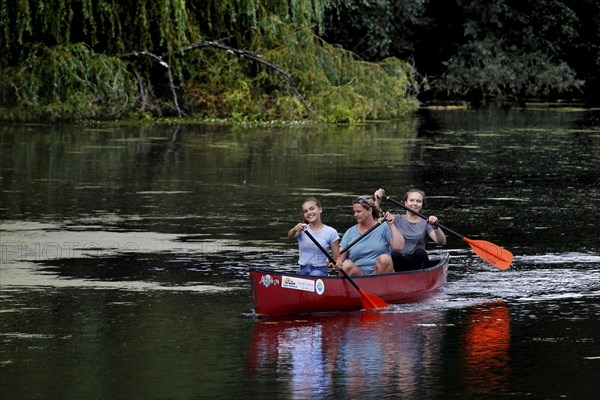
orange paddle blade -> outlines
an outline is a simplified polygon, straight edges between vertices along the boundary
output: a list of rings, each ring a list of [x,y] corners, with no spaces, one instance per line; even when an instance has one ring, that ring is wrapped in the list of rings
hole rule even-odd
[[[511,252],[492,243],[484,240],[473,240],[463,237],[463,240],[468,243],[477,255],[488,263],[501,270],[505,270],[509,268],[513,260],[513,255]]]
[[[368,310],[373,309],[380,309],[385,308],[389,305],[385,301],[377,296],[368,293],[361,289],[359,289],[362,299],[363,304],[363,308]]]

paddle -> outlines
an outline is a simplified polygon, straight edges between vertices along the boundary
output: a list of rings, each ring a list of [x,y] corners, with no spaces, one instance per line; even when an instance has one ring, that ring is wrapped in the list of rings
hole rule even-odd
[[[342,250],[340,254],[342,254],[347,251],[358,242],[361,240],[378,227],[382,224],[384,220],[383,219],[379,219],[374,226],[373,226],[349,244],[346,248]]]
[[[473,240],[466,237],[445,226],[438,222],[436,225],[446,231],[460,238],[470,245],[474,252],[481,258],[493,266],[501,270],[505,270],[509,268],[513,260],[513,254],[509,251],[500,247],[500,246],[484,240]],[[429,218],[425,215],[414,210],[386,195],[385,199],[390,201],[396,205],[426,220]]]
[[[363,307],[368,310],[373,309],[378,309],[387,307],[388,305],[384,300],[374,295],[367,293],[358,286],[341,267],[340,270],[346,279],[351,283],[361,296]],[[337,261],[329,254],[306,228],[304,232],[334,265]],[[379,222],[355,240],[346,248],[342,250],[341,254],[346,251],[380,225],[383,222],[379,221]]]

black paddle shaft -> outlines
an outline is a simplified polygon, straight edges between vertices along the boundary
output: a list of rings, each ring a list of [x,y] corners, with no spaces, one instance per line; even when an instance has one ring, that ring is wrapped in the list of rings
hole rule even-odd
[[[370,228],[364,233],[362,234],[352,242],[344,249],[342,250],[340,254],[342,254],[347,251],[358,242],[382,224],[383,220],[384,219],[380,219],[376,224]]]
[[[306,228],[304,232],[317,246],[330,261],[335,264],[336,262],[333,258],[322,246]],[[358,286],[350,277],[343,268],[338,269],[343,273],[344,277],[354,286],[356,290],[360,292],[360,288]]]
[[[358,242],[361,240],[375,229],[382,224],[383,220],[377,221],[377,223],[362,234],[352,242],[344,249],[339,253],[342,254],[347,251]],[[307,235],[319,248],[328,258],[332,263],[336,263],[332,256],[321,246],[307,229],[303,230]]]
[[[317,246],[329,260],[331,262],[335,265],[336,261],[322,246],[306,228],[304,231],[304,232]]]
[[[385,199],[390,201],[394,204],[420,217],[425,220],[429,219],[428,218],[428,217],[421,213],[417,211],[413,210],[405,205],[386,195]],[[435,225],[436,225],[446,231],[460,238],[460,239],[464,239],[464,236],[445,226],[438,222],[437,221]]]

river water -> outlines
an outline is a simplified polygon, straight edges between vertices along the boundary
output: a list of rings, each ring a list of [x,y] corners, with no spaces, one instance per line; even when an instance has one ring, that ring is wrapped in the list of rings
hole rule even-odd
[[[3,399],[189,399],[212,398],[481,398],[594,399],[600,389],[600,248],[597,222],[600,205],[600,111],[570,107],[530,107],[521,109],[425,110],[405,121],[346,126],[243,126],[201,125],[136,127],[99,125],[0,125],[1,165],[0,392]],[[296,243],[286,239],[287,230],[301,219],[300,201],[311,194],[323,200],[325,222],[342,232],[352,225],[350,200],[383,187],[397,200],[414,185],[428,193],[427,213],[435,214],[448,227],[472,239],[484,239],[509,249],[515,256],[513,267],[501,272],[478,258],[463,241],[452,236],[442,250],[452,254],[447,286],[424,302],[390,306],[384,311],[258,319],[253,314],[248,276],[248,266],[293,271],[297,260]],[[398,213],[391,203],[383,208]]]

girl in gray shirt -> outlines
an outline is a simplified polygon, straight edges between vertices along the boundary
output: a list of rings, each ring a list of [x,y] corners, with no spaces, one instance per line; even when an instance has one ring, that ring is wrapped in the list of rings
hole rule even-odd
[[[400,232],[404,238],[405,244],[403,250],[399,252],[392,252],[392,258],[395,272],[402,271],[429,268],[429,260],[426,250],[426,244],[429,238],[439,245],[445,245],[446,239],[444,232],[435,225],[439,219],[435,216],[429,216],[426,221],[420,217],[408,211],[404,214],[399,214],[395,216],[394,224]],[[402,203],[417,212],[421,212],[425,205],[425,194],[422,190],[416,189],[411,189],[403,197]],[[376,205],[378,206],[385,194],[385,190],[381,188],[375,192]]]

